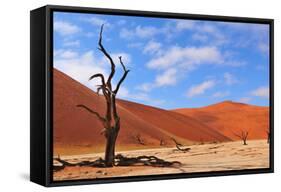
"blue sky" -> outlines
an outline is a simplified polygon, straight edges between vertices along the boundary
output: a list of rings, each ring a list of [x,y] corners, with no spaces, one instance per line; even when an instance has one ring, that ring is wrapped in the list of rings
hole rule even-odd
[[[115,86],[123,72],[117,57],[121,55],[127,68],[131,70],[117,96],[123,99],[167,109],[172,109],[186,107],[199,107],[227,100],[263,106],[269,106],[269,25],[261,24],[255,24],[188,20],[104,15],[54,12],[54,67],[65,73],[95,91],[98,81],[88,81],[89,76],[99,72],[108,75],[110,71],[110,66],[103,54],[97,49],[100,27],[104,23],[103,44],[116,62],[117,72],[113,83]]]

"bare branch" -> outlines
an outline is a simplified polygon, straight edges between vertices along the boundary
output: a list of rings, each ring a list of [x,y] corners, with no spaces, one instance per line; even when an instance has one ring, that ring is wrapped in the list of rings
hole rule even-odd
[[[173,138],[171,138],[175,143],[176,144],[176,148],[180,151],[184,152],[184,153],[190,150],[191,148],[186,147],[188,148],[181,148],[183,145],[179,143]]]
[[[232,133],[243,141],[244,145],[247,145],[247,140],[249,133],[249,131],[243,131],[242,129],[240,134],[234,133]]]
[[[125,66],[122,60],[122,56],[120,56],[118,57],[121,65],[125,73],[127,71]]]
[[[242,139],[242,136],[238,134],[234,133],[233,132],[234,135],[241,139]]]
[[[111,72],[106,83],[107,84],[108,84],[110,90],[111,88],[111,81],[115,73],[115,65],[113,60],[102,44],[102,36],[104,24],[101,27],[100,33],[99,44],[99,48],[98,48],[108,59],[111,65]]]
[[[175,142],[175,144],[179,146],[184,146],[182,144],[177,142],[174,138],[170,138]]]
[[[99,95],[100,90],[101,90],[103,89],[99,86],[97,89],[97,94]]]
[[[116,95],[122,83],[125,79],[130,70],[127,70],[124,64],[123,65],[122,56],[119,56],[119,60],[121,64],[124,71],[124,73],[120,80],[119,81],[117,85],[115,90],[113,91]]]
[[[100,77],[101,79],[102,84],[105,85],[105,82],[103,74],[99,73],[94,75],[93,75],[88,79],[91,80],[95,78]]]
[[[102,121],[103,125],[106,121],[106,119],[101,116],[98,112],[94,111],[86,106],[84,105],[78,104],[80,105],[76,105],[76,107],[80,107],[85,109],[91,113],[95,115],[99,118],[100,121]]]
[[[105,96],[109,95],[110,92],[111,94],[114,93],[105,86],[107,85],[95,85],[99,88],[97,88],[97,92],[101,90],[103,91],[104,95],[107,95]]]

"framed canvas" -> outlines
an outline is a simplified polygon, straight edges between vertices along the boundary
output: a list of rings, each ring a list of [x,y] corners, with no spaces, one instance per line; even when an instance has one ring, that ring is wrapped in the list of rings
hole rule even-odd
[[[31,106],[30,177],[31,181],[46,186],[52,186],[182,178],[261,173],[273,173],[273,20],[269,19],[154,12],[77,7],[70,7],[49,5],[31,11]]]

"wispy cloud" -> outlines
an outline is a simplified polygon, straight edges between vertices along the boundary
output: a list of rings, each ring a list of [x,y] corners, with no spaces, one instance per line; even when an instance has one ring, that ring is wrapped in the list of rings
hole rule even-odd
[[[196,27],[195,23],[196,25],[196,21],[190,20],[178,20],[174,23],[176,24],[175,28],[179,31],[186,30],[190,30],[195,28]]]
[[[205,42],[208,40],[208,36],[203,34],[197,33],[196,33],[192,35],[192,39],[196,41]]]
[[[93,51],[88,51],[84,53],[80,54],[75,54],[75,57],[65,57],[62,55],[66,52],[61,51],[62,54],[58,53],[55,57],[54,62],[54,67],[62,71],[76,80],[95,91],[96,89],[96,85],[100,84],[100,81],[96,79],[96,80],[92,81],[88,81],[88,78],[92,75],[96,73],[101,73],[105,75],[106,78],[108,74],[108,73],[105,67],[106,66],[101,65],[101,64],[100,60],[95,57],[93,53]]]
[[[261,24],[237,23],[233,23],[223,22],[219,24],[224,27],[226,31],[230,31],[233,36],[231,42],[233,46],[245,48],[245,47],[249,47],[255,49],[259,51],[263,54],[269,54],[269,35],[268,37],[269,31],[269,25],[267,24]]]
[[[74,58],[78,56],[78,53],[74,51],[67,49],[61,49],[57,50],[54,50],[54,56],[55,58],[68,59]]]
[[[167,86],[171,86],[176,84],[178,80],[177,74],[177,70],[172,68],[167,70],[157,75],[154,81],[155,82],[149,83],[144,83],[138,86],[137,89],[146,92],[148,92],[155,88],[163,87]]]
[[[113,60],[117,67],[120,67],[121,66],[119,58],[120,55],[122,58],[123,63],[126,64],[126,67],[130,66],[131,60],[131,55],[125,52],[119,52],[115,53],[110,53],[111,56]],[[106,63],[108,62],[107,58],[103,58],[105,64]]]
[[[139,25],[133,29],[123,28],[121,29],[120,33],[120,37],[126,39],[134,39],[136,37],[144,39],[153,37],[155,35],[158,33],[162,32],[160,31],[156,27],[150,26],[143,26]]]
[[[130,90],[125,87],[121,87],[118,93],[118,97],[125,99],[128,99],[138,101],[145,102],[151,105],[161,105],[165,103],[165,100],[160,99],[156,99],[152,98],[147,94],[149,93],[141,92],[136,92],[132,93]]]
[[[177,71],[177,70],[172,68],[165,71],[165,72],[157,76],[156,75],[155,86],[159,87],[167,85],[174,85],[176,83],[177,79],[176,77]]]
[[[259,97],[262,98],[269,98],[269,87],[265,86],[261,86],[263,87],[260,87],[250,92],[252,93],[249,93],[253,96]]]
[[[94,26],[98,27],[102,27],[100,26],[103,25],[107,28],[113,27],[112,26],[112,24],[105,19],[101,18],[97,16],[93,16],[89,17],[82,17],[82,20],[87,22]]]
[[[80,41],[78,40],[64,40],[63,45],[63,46],[68,47],[79,47],[80,45]]]
[[[88,78],[92,75],[98,73],[103,73],[106,79],[109,73],[110,65],[107,59],[102,56],[100,57],[95,56],[93,51],[87,51],[83,53],[79,54],[74,51],[66,49],[60,49],[54,51],[54,67],[62,71],[76,80],[95,91],[96,91],[96,85],[100,84],[100,80],[96,79],[92,81],[88,81]],[[128,53],[122,52],[118,53],[110,53],[117,67],[120,66],[119,59],[118,61],[118,56],[122,56],[123,61],[126,65],[130,63],[132,57]]]
[[[207,64],[213,63],[215,64],[222,63],[223,59],[223,58],[219,50],[215,47],[183,47],[175,46],[171,48],[166,50],[163,54],[152,59],[147,63],[147,66],[152,69],[163,69],[168,68],[174,66],[179,66],[186,69],[192,69],[196,66],[194,65],[199,65],[205,63],[209,63]]]
[[[259,42],[258,47],[258,48],[260,51],[261,52],[265,54],[269,54],[269,43],[263,42]]]
[[[55,21],[54,24],[54,31],[58,33],[63,36],[67,35],[71,35],[77,33],[81,31],[81,30],[82,29],[77,26],[69,22],[63,21]]]
[[[152,40],[148,42],[145,46],[143,50],[143,53],[152,55],[154,54],[158,55],[162,53],[162,49],[161,51],[162,44],[158,42]]]
[[[199,84],[191,86],[192,87],[188,89],[187,94],[188,97],[193,97],[195,96],[204,94],[206,90],[213,88],[216,84],[217,83],[213,80],[207,80]]]
[[[214,98],[223,98],[230,95],[230,92],[228,91],[219,91],[215,92],[212,96]]]
[[[239,99],[239,102],[245,103],[249,103],[252,99],[251,97],[243,97]]]
[[[232,85],[238,83],[238,81],[234,75],[228,72],[225,72],[223,78],[224,76],[224,80],[225,84],[230,85]]]

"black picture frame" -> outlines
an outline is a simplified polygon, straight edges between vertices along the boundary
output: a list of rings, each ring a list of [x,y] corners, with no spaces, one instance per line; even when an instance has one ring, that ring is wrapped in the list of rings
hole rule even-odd
[[[154,12],[134,10],[123,10],[98,8],[49,5],[33,10],[30,13],[30,68],[30,134],[30,180],[38,184],[49,187],[56,186],[107,183],[119,182],[142,181],[168,179],[188,178],[218,176],[235,175],[265,173],[274,173],[274,84],[273,80],[274,70],[274,19],[269,19],[225,16],[203,15],[179,13],[158,12]],[[53,29],[52,24],[54,11],[106,14],[113,15],[120,15],[165,18],[175,18],[199,20],[222,21],[245,23],[252,23],[269,24],[270,28],[270,81],[270,131],[271,135],[270,144],[270,167],[261,169],[239,170],[208,172],[193,173],[175,174],[145,176],[119,177],[114,178],[64,181],[52,181],[52,159],[53,155],[52,146],[52,105],[53,101],[52,96],[53,92],[52,87],[53,45]]]

